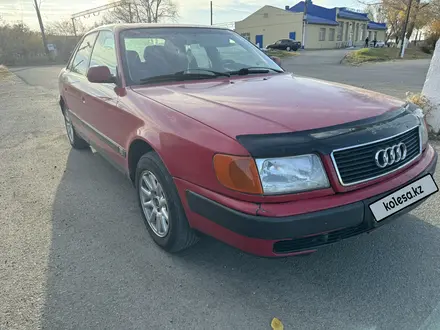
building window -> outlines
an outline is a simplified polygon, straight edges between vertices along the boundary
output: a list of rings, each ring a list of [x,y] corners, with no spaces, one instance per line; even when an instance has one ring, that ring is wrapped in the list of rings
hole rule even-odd
[[[339,24],[337,37],[337,41],[342,41],[343,35],[344,22],[340,22]]]
[[[335,39],[335,30],[334,28],[330,28],[329,31],[329,41],[334,41]]]
[[[319,35],[319,41],[325,41],[326,32],[326,28],[320,28]]]
[[[241,36],[247,40],[250,41],[250,33],[241,33]]]
[[[268,18],[268,13],[264,13],[263,16],[264,18]]]

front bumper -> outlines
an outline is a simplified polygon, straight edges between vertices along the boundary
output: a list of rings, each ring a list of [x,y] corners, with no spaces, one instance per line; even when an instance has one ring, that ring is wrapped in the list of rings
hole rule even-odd
[[[269,217],[247,214],[232,209],[194,192],[186,190],[186,201],[190,212],[196,215],[193,220],[197,228],[247,252],[264,256],[272,256],[291,255],[313,251],[320,246],[338,241],[361,233],[370,231],[391,221],[419,206],[425,199],[418,202],[396,213],[385,220],[377,222],[369,209],[369,205],[395,191],[428,174],[434,174],[438,156],[434,152],[434,156],[427,167],[411,180],[403,182],[400,186],[372,197],[361,200],[353,203],[324,210],[285,217]],[[201,224],[202,218],[214,223],[215,227]]]

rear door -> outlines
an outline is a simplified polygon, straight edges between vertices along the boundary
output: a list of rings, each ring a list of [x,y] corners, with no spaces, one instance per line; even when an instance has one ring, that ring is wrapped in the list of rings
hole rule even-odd
[[[85,36],[76,51],[63,77],[64,96],[67,107],[69,110],[72,121],[76,129],[81,135],[87,139],[90,139],[90,134],[85,128],[81,119],[86,112],[85,97],[89,83],[86,76],[89,65],[91,52],[93,48],[98,33],[94,32]]]

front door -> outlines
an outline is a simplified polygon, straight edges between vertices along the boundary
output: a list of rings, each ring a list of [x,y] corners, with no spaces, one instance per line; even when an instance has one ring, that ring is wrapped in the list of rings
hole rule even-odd
[[[256,35],[255,41],[256,45],[260,48],[264,48],[263,43],[263,35]]]
[[[125,142],[124,137],[129,135],[126,126],[127,122],[127,114],[122,110],[118,108],[119,95],[116,92],[118,86],[114,83],[88,83],[88,92],[85,98],[85,104],[87,108],[87,112],[83,114],[83,119],[87,124],[88,128],[93,131],[94,138],[92,142],[94,146],[99,148],[101,152],[111,161],[120,168],[123,168],[125,163],[126,151],[123,146]],[[113,76],[117,77],[117,61],[114,38],[113,32],[104,30],[100,31],[91,55],[90,63],[90,67],[97,66],[104,66],[108,67]]]
[[[88,90],[88,85],[89,83],[86,76],[89,64],[91,53],[98,33],[96,32],[85,36],[78,48],[75,55],[69,64],[67,69],[67,73],[63,76],[64,94],[65,101],[70,113],[69,115],[77,131],[79,131],[81,135],[87,139],[90,139],[90,132],[86,130],[81,119],[87,112],[85,101],[86,94]]]
[[[294,40],[296,40],[296,32],[290,32],[289,35],[289,39]]]

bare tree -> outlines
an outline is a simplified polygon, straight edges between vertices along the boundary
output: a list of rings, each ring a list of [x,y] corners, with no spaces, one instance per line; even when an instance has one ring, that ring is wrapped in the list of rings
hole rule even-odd
[[[373,3],[371,4],[367,4],[366,9],[365,7],[365,12],[368,13],[368,18],[373,21],[383,23],[386,19],[386,14],[383,9],[383,7],[381,3]]]
[[[176,21],[178,17],[178,10],[174,0],[135,0],[137,1],[124,0],[121,6],[119,6],[112,12],[104,16],[103,23],[116,23],[114,22],[127,23],[135,22],[140,23],[155,23],[162,22],[167,20]]]
[[[406,15],[409,4],[411,3],[411,10],[408,25],[406,32],[406,38],[410,39],[415,29],[416,30],[420,30],[427,26],[440,15],[440,0],[374,0],[374,2],[367,0],[357,0],[366,6],[366,10],[369,14],[370,19],[386,22],[388,26],[387,38],[395,38],[396,44],[401,39],[405,22]]]
[[[68,20],[63,20],[55,22],[53,22],[47,25],[46,30],[48,34],[52,35],[71,36],[75,35],[75,30],[76,28],[76,31],[77,35],[81,35],[85,33],[87,29],[81,21],[77,19],[75,22],[75,29],[71,20],[67,19]]]

